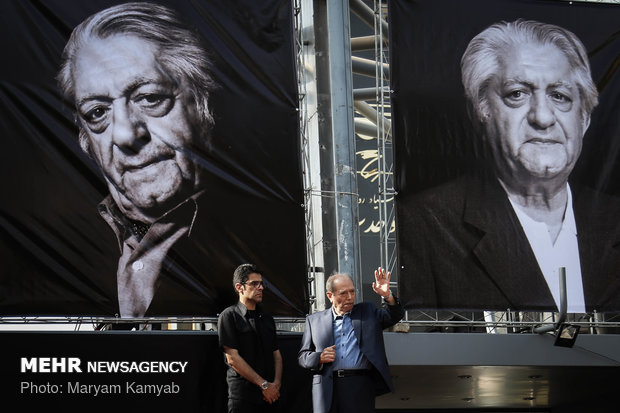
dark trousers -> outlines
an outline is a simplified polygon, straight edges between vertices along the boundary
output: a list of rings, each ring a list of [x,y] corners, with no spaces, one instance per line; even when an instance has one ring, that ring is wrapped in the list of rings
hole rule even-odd
[[[366,375],[364,376],[350,376],[339,378],[334,376],[334,387],[332,403],[329,413],[375,413],[375,394],[373,382],[370,376]]]
[[[278,400],[273,404],[269,404],[265,402],[258,404],[251,403],[243,400],[232,399],[228,398],[228,413],[275,413],[280,412],[279,407],[280,404]]]

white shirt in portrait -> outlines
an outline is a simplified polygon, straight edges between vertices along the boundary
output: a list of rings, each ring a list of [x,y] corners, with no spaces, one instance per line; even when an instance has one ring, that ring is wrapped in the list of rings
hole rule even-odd
[[[585,303],[579,254],[577,231],[572,203],[572,193],[567,183],[567,203],[561,228],[559,233],[554,243],[545,223],[536,221],[523,212],[518,205],[510,201],[523,229],[558,308],[560,306],[559,268],[564,267],[566,271],[567,309],[568,313],[585,313]]]

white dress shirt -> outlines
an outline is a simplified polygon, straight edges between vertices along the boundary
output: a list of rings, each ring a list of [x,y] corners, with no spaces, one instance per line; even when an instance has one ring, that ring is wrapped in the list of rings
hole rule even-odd
[[[585,303],[578,246],[577,231],[572,203],[572,193],[567,183],[567,203],[560,231],[554,243],[551,235],[545,223],[536,221],[528,216],[520,207],[509,199],[525,233],[558,308],[560,308],[559,267],[565,267],[566,271],[567,305],[568,313],[585,313]]]

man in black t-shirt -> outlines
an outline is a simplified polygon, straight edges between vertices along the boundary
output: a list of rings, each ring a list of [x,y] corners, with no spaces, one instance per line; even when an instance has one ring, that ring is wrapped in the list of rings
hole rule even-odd
[[[280,394],[282,371],[282,358],[277,342],[275,323],[271,316],[262,312],[257,306],[263,299],[264,284],[260,272],[254,264],[242,264],[234,271],[233,284],[240,298],[238,303],[225,309],[220,315],[218,321],[219,344],[224,354],[227,365],[228,403],[228,413],[256,412],[275,412]]]

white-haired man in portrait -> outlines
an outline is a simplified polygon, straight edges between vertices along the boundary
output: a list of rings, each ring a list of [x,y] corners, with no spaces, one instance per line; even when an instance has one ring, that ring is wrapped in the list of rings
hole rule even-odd
[[[99,212],[117,236],[120,253],[117,275],[119,313],[121,317],[141,317],[153,314],[192,314],[206,311],[215,301],[213,290],[195,273],[208,270],[201,266],[199,257],[203,255],[191,241],[201,220],[199,206],[204,196],[204,172],[200,162],[207,150],[213,120],[209,106],[209,94],[215,85],[209,74],[210,61],[198,35],[172,9],[152,3],[127,3],[108,8],[89,17],[74,29],[64,51],[58,81],[65,95],[74,105],[80,146],[99,166],[110,194],[99,205]]]
[[[481,138],[486,167],[485,173],[461,178],[417,195],[410,207],[400,216],[401,226],[414,232],[410,245],[404,246],[413,253],[402,275],[403,296],[412,298],[407,304],[417,307],[446,308],[551,310],[560,306],[559,267],[566,268],[568,311],[576,313],[620,308],[620,263],[618,214],[620,203],[617,199],[569,184],[569,177],[579,159],[585,134],[598,101],[598,92],[592,79],[586,48],[573,33],[558,26],[534,21],[518,20],[493,24],[472,39],[461,59],[462,80],[471,117]]]

